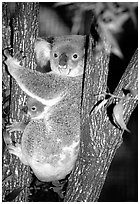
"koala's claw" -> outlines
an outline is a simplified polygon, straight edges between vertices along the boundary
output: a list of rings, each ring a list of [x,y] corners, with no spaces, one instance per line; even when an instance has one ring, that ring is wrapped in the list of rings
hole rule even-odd
[[[19,51],[17,52],[13,55],[13,59],[14,57],[17,61],[21,61],[27,56],[23,55],[23,51]],[[7,58],[12,57],[12,53],[11,55],[10,50],[13,50],[13,48],[5,48],[3,52],[4,52],[4,54]]]
[[[8,47],[3,50],[4,55],[8,58],[9,57],[11,57],[10,50],[13,50],[13,48]]]
[[[16,146],[12,145],[8,145],[8,149],[10,154],[13,154],[19,157],[20,158],[22,153],[21,149],[21,145],[17,143],[14,145]]]
[[[29,165],[29,164],[22,152],[21,144],[16,143],[14,147],[14,145],[8,145],[8,147],[7,147],[10,154],[12,154],[18,157],[19,157],[19,158],[23,164],[28,165]]]
[[[23,55],[23,51],[17,51],[19,52],[15,53],[14,58],[18,60],[18,61],[22,61],[26,56]]]
[[[15,131],[19,131],[23,132],[23,129],[21,125],[21,122],[15,122],[17,121],[13,122],[13,123],[6,126],[6,130],[10,132],[8,133],[11,133]]]

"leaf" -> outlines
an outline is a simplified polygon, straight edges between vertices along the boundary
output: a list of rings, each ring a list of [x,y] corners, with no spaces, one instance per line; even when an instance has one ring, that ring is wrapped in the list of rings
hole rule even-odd
[[[64,198],[63,192],[62,188],[63,190],[63,186],[61,185],[62,186],[54,187],[49,188],[54,190],[53,191],[57,193],[58,194],[60,198]]]
[[[96,113],[107,103],[108,99],[104,99],[96,108],[95,106],[95,113]]]
[[[5,197],[5,201],[13,201],[20,193],[24,188],[25,187],[19,187],[15,189],[7,195]]]
[[[71,2],[57,2],[56,4],[55,2],[53,6],[56,7],[68,5],[73,3]]]
[[[124,2],[119,2],[119,4],[122,8],[123,7],[128,10],[130,17],[133,22],[135,26],[136,28],[137,26],[137,17],[135,11],[138,6],[138,2],[128,2],[130,3],[126,2],[128,3]]]
[[[122,99],[119,103],[114,106],[113,111],[113,117],[115,124],[119,125],[121,128],[122,129],[127,131],[130,132],[127,128],[125,122],[124,123],[123,112],[123,104]]]
[[[123,28],[124,24],[128,21],[129,17],[129,13],[128,12],[122,13],[118,14],[120,15],[115,15],[115,13],[113,11],[109,10],[105,10],[105,12],[101,15],[99,17],[97,20],[98,20],[98,23],[101,30],[102,36],[105,36],[108,41],[111,45],[112,46],[111,51],[116,55],[121,58],[123,58],[123,56],[119,43],[118,38],[121,34],[123,32]]]
[[[12,179],[13,177],[12,173],[9,174],[11,175],[9,175],[5,178],[4,178],[2,182],[3,184],[6,183]]]
[[[111,45],[111,49],[112,53],[113,53],[118,56],[118,57],[123,58],[123,55],[121,51],[120,47],[116,38],[112,31],[108,28],[108,25],[103,22],[99,19],[98,18],[98,23],[101,29],[102,36],[106,36],[105,37],[107,40]]]
[[[129,90],[133,97],[137,98],[138,92],[136,89],[132,90],[133,89]]]

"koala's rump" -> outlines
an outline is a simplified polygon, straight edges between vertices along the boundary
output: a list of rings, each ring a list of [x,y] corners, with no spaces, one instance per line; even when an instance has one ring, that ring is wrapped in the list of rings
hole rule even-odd
[[[47,181],[58,180],[64,178],[71,171],[73,167],[78,154],[79,148],[79,141],[77,140],[71,142],[71,146],[70,144],[65,144],[64,146],[63,140],[60,136],[58,139],[58,135],[52,132],[51,134],[51,125],[50,127],[48,123],[48,129],[46,128],[46,124],[47,123],[42,120],[33,120],[27,125],[23,134],[22,141],[22,151],[27,159],[29,164],[33,170],[36,176],[42,181]]]
[[[46,158],[51,154],[55,154],[55,152],[60,152],[59,143],[59,142],[55,136],[56,135],[51,136],[53,135],[49,134],[49,129],[46,128],[46,123],[45,125],[44,120],[33,120],[29,122],[29,123],[26,127],[23,134],[22,139],[22,143],[21,141],[22,147],[22,151],[28,157],[33,158],[40,161],[41,162],[43,162],[45,158]]]
[[[50,155],[51,161],[50,163],[40,163],[34,160],[33,159],[30,163],[30,165],[38,179],[45,182],[45,181],[50,182],[48,181],[59,180],[65,178],[66,175],[70,173],[73,168],[78,155],[79,147],[79,142],[73,142],[73,144],[67,147],[63,147],[62,150],[61,154],[55,155]]]
[[[58,155],[62,153],[62,148],[66,146],[70,146],[73,142],[74,141],[79,141],[79,126],[78,122],[76,125],[76,120],[77,118],[74,119],[71,115],[67,116],[64,111],[62,115],[60,115],[55,110],[55,113],[50,116],[49,120],[45,121],[46,120],[32,120],[26,127],[23,134],[21,143],[22,145],[22,151],[25,155],[26,158],[33,159],[41,163],[47,162],[50,163],[56,160],[58,160]]]

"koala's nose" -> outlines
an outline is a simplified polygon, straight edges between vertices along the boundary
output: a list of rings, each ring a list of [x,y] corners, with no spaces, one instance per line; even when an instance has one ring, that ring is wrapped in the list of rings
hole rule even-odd
[[[60,66],[64,66],[67,65],[68,58],[66,54],[64,53],[60,55],[59,60],[59,64]]]
[[[27,114],[28,110],[28,106],[23,106],[22,111]]]

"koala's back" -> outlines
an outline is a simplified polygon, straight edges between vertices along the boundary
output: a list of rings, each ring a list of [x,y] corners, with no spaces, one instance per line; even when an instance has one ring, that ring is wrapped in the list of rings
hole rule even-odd
[[[72,169],[75,163],[78,154],[80,137],[79,132],[79,127],[75,126],[73,128],[75,129],[75,133],[70,129],[71,127],[70,122],[64,131],[64,124],[65,126],[67,121],[66,117],[63,125],[62,122],[62,117],[57,117],[55,121],[52,113],[52,118],[48,121],[39,120],[31,121],[27,126],[23,134],[22,141],[22,151],[24,155],[34,172],[37,177],[42,181],[49,181],[63,179]],[[59,120],[61,122],[59,125]]]
[[[55,180],[64,178],[71,171],[73,167],[78,154],[80,138],[80,110],[81,84],[77,83],[76,87],[71,89],[63,99],[55,105],[47,109],[43,119],[31,120],[26,127],[22,137],[22,151],[27,159],[31,167],[38,178],[43,181]]]

